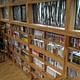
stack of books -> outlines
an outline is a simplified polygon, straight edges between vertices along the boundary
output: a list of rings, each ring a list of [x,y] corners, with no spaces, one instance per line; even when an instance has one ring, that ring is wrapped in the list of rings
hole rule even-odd
[[[68,76],[73,78],[76,77],[80,77],[80,72],[76,72],[76,71],[72,69],[68,69]]]

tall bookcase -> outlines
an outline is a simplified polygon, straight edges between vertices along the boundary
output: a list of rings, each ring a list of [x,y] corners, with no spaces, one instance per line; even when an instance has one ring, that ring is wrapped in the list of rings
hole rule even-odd
[[[30,80],[64,80],[68,77],[71,77],[72,80],[79,80],[80,78],[80,41],[79,14],[80,6],[79,8],[80,2],[79,0],[36,0],[2,0],[0,3],[0,28],[1,26],[4,30],[4,34],[5,48],[7,49],[8,53],[7,53],[10,58],[11,58],[13,62],[17,64],[26,74],[30,76]]]

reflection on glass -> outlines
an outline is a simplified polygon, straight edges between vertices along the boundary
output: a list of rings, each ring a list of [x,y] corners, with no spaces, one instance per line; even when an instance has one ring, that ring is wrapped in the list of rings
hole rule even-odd
[[[4,19],[8,19],[8,9],[6,8],[2,8],[2,16]]]
[[[42,3],[33,4],[33,22],[36,23],[42,24],[46,25],[44,24],[48,25],[62,27],[64,27],[65,15],[65,11],[66,7],[65,9],[66,4],[65,6],[66,1],[64,0],[56,0],[58,1],[53,1]]]
[[[18,6],[14,6],[13,9],[13,18],[14,20],[23,21],[25,22],[26,20],[26,6],[25,5],[22,5]]]
[[[76,5],[76,18],[75,25],[75,29],[80,30],[80,0],[77,0]]]

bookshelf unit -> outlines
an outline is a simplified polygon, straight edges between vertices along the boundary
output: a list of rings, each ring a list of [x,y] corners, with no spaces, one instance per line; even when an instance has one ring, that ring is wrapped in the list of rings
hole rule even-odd
[[[52,0],[54,1],[50,0],[1,0],[0,3],[0,27],[4,28],[3,29],[5,45],[6,50],[8,51],[8,55],[14,63],[20,67],[26,74],[30,76],[30,80],[64,80],[68,77],[69,78],[70,76],[71,80],[79,80],[80,78],[80,41],[79,14],[80,6],[79,8],[80,1],[78,0]]]

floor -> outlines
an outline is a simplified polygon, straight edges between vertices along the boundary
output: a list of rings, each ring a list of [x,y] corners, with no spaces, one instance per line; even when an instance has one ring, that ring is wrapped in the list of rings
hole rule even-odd
[[[14,65],[14,63],[13,63],[9,60],[7,58],[6,62],[0,63],[0,80],[29,80],[29,79],[25,74],[18,66]]]

